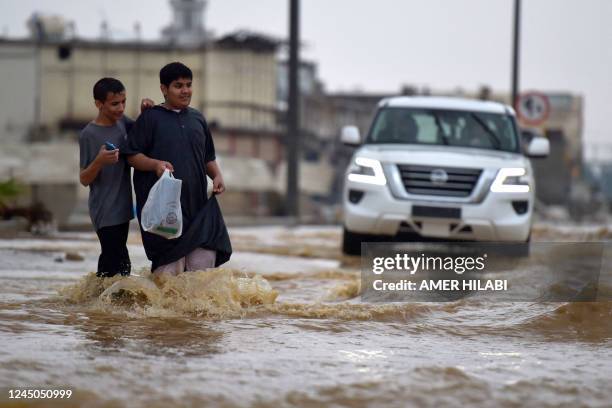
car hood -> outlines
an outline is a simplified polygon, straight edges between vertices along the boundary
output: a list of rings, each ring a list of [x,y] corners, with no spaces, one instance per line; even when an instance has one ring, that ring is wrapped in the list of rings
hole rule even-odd
[[[514,166],[528,166],[528,161],[523,154],[482,149],[444,146],[429,146],[394,144],[374,145],[363,145],[356,153],[356,156],[363,156],[378,160],[384,163],[407,164],[448,167],[483,168],[494,168]]]

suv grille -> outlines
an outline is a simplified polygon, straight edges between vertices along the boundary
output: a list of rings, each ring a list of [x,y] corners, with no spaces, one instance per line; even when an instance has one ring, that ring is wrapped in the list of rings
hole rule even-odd
[[[444,196],[461,197],[466,197],[471,194],[482,172],[482,169],[469,169],[463,168],[441,167],[410,165],[398,165],[402,180],[407,193],[411,194]]]

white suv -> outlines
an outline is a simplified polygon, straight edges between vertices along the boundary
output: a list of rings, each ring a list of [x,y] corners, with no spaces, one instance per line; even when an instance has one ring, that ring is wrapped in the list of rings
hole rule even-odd
[[[344,206],[343,251],[348,254],[360,254],[361,242],[400,237],[407,239],[435,238],[448,241],[460,240],[529,242],[534,200],[534,177],[528,157],[546,157],[549,152],[549,141],[542,137],[533,138],[523,155],[514,111],[511,107],[495,102],[436,97],[393,97],[381,101],[369,132],[362,144],[355,152],[346,173],[343,196]],[[348,125],[342,131],[342,140],[345,144],[358,145],[362,143],[358,128]]]

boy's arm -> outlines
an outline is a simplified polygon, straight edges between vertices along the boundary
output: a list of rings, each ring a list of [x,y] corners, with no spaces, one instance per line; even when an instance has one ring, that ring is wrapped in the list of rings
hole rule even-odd
[[[168,162],[154,159],[150,158],[142,153],[136,153],[138,154],[131,155],[127,157],[128,163],[134,168],[141,171],[155,171],[158,177],[160,177],[166,169],[170,170],[172,173],[174,170],[172,164]]]
[[[213,194],[221,194],[225,191],[225,187],[223,178],[219,167],[215,160],[206,163],[206,172],[209,177],[213,180]]]
[[[140,109],[140,114],[141,114],[148,109],[152,108],[155,104],[154,101],[148,98],[144,98],[141,100]],[[129,134],[135,122],[135,121],[126,115],[122,116],[122,120],[124,124],[126,129],[126,133],[128,133]]]
[[[90,185],[97,177],[102,167],[109,164],[113,164],[117,162],[119,158],[119,149],[111,150],[106,150],[106,146],[102,145],[95,159],[85,168],[80,170],[80,181],[82,185],[86,187]]]
[[[213,180],[213,194],[222,194],[225,190],[225,186],[221,171],[216,161],[216,156],[214,144],[210,130],[205,120],[202,117],[205,135],[205,152],[204,161],[206,174]]]
[[[145,110],[150,108],[154,106],[155,104],[156,103],[152,100],[148,98],[144,98],[141,100],[140,109],[140,113],[144,112]]]

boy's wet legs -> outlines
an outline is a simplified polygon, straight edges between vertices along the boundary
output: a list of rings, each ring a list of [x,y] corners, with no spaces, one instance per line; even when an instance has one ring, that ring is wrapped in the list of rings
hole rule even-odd
[[[184,271],[197,271],[209,269],[215,267],[216,257],[216,251],[202,248],[197,248],[186,256],[172,263],[160,266],[153,271],[154,274],[159,275],[166,274],[175,275],[175,276]]]
[[[188,271],[193,271],[210,269],[215,267],[216,255],[216,251],[208,249],[202,248],[197,248],[186,256],[186,262],[185,269]]]
[[[103,227],[96,231],[101,245],[101,253],[99,257],[97,276],[104,277],[111,277],[117,274],[125,276],[129,275],[131,271],[131,263],[126,245],[129,229],[129,222],[118,225]]]
[[[164,275],[170,275],[175,276],[180,273],[185,271],[185,257],[183,257],[178,260],[174,262],[157,267],[153,272],[154,274],[159,276]]]

